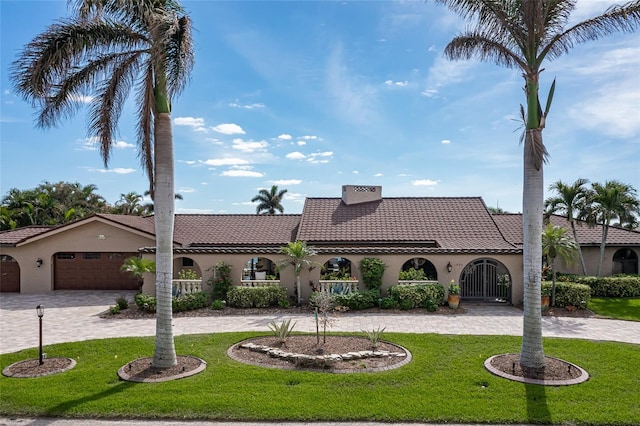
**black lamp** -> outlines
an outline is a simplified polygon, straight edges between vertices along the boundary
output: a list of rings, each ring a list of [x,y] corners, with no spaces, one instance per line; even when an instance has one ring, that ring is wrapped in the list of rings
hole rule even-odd
[[[450,274],[452,271],[453,267],[451,263],[452,262],[448,262],[447,266],[447,270]]]
[[[43,262],[42,258],[37,258],[36,263],[37,267],[40,268],[42,266]]]
[[[39,365],[43,365],[42,337],[42,320],[44,313],[44,309],[43,305],[39,304],[36,308],[37,315],[39,319]]]

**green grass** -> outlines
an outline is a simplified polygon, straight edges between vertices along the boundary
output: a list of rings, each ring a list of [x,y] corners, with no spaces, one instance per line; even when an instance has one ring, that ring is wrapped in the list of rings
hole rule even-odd
[[[34,379],[0,378],[0,416],[52,416],[106,418],[151,418],[274,421],[344,421],[502,423],[518,423],[618,425],[640,424],[640,376],[636,368],[640,363],[640,346],[631,344],[565,339],[544,339],[545,353],[580,365],[591,374],[590,381],[567,387],[546,387],[515,382],[494,376],[485,371],[483,363],[490,355],[519,351],[521,338],[506,336],[459,336],[385,333],[384,337],[409,349],[413,355],[413,361],[401,368],[381,373],[337,374],[269,369],[237,363],[226,356],[228,346],[257,333],[222,333],[175,337],[177,354],[200,356],[209,363],[205,371],[189,378],[161,383],[133,383],[119,381],[116,370],[132,359],[150,356],[153,351],[153,338],[118,338],[52,345],[45,347],[49,357],[66,356],[77,360],[76,368],[63,373]],[[36,348],[0,356],[0,369],[20,360],[38,357]]]
[[[592,298],[589,303],[588,308],[598,315],[604,317],[623,320],[640,321],[640,298]]]

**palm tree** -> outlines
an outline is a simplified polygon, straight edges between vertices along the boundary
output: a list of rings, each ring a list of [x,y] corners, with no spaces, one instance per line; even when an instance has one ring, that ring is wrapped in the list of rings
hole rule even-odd
[[[123,264],[120,269],[122,271],[131,273],[138,281],[138,292],[142,292],[143,278],[145,273],[155,272],[156,268],[155,262],[151,259],[132,256],[124,260]]]
[[[547,158],[547,151],[543,143],[542,134],[555,89],[555,81],[551,86],[546,105],[543,110],[538,97],[541,66],[545,60],[553,60],[568,52],[574,45],[599,38],[617,31],[632,32],[640,22],[640,0],[610,8],[601,15],[576,24],[567,28],[570,17],[576,6],[576,0],[435,0],[447,6],[462,17],[473,21],[465,32],[454,37],[445,48],[444,55],[450,59],[467,59],[474,58],[521,70],[525,81],[526,113],[524,106],[519,107],[525,124],[523,169],[523,230],[524,296],[524,317],[522,346],[520,356],[521,367],[528,373],[533,375],[544,370],[546,363],[542,342],[540,299],[542,251],[540,238],[543,221],[543,164]]]
[[[558,256],[566,265],[572,263],[578,250],[578,244],[572,239],[566,235],[567,229],[563,227],[555,226],[549,223],[544,229],[542,235],[542,254],[550,263],[552,274],[552,283],[551,306],[555,306],[556,280],[556,275],[555,260]]]
[[[56,22],[26,45],[12,66],[11,77],[18,92],[38,110],[37,123],[39,127],[48,128],[76,112],[79,107],[78,95],[91,94],[93,99],[89,108],[88,133],[98,138],[102,159],[107,166],[119,118],[132,88],[136,88],[136,103],[138,110],[137,134],[140,160],[149,178],[150,190],[155,197],[156,273],[157,316],[156,327],[156,341],[153,359],[153,367],[164,368],[177,364],[173,337],[171,299],[172,251],[174,220],[174,169],[171,118],[171,100],[184,89],[193,65],[193,51],[190,32],[191,22],[177,0],[75,0],[74,17]]]
[[[638,211],[640,202],[636,196],[636,191],[633,186],[613,180],[611,181],[606,181],[604,185],[599,183],[593,183],[592,186],[593,191],[591,200],[590,211],[590,221],[593,223],[598,223],[602,225],[602,234],[597,271],[596,275],[600,277],[606,244],[608,229],[613,219],[623,219]]]
[[[574,241],[578,244],[578,252],[583,275],[587,275],[586,267],[577,235],[575,223],[576,215],[580,216],[580,212],[584,210],[589,191],[584,185],[588,184],[588,179],[578,179],[571,185],[565,184],[560,180],[550,185],[549,190],[557,192],[556,196],[548,198],[545,202],[546,217],[557,213],[566,217],[571,227]]]
[[[281,203],[284,194],[289,192],[285,189],[278,191],[278,186],[274,184],[268,192],[266,189],[261,189],[258,194],[252,198],[251,202],[259,202],[256,208],[256,214],[265,214],[274,215],[278,211],[283,214],[284,209]]]
[[[289,257],[290,258],[280,262],[279,261],[278,268],[283,269],[289,265],[293,265],[294,269],[294,274],[296,278],[296,283],[297,303],[299,307],[301,304],[301,295],[300,274],[303,268],[312,269],[318,265],[317,263],[310,260],[309,258],[317,254],[315,247],[307,246],[305,242],[298,240],[294,242],[288,242],[287,246],[280,248],[281,253]]]

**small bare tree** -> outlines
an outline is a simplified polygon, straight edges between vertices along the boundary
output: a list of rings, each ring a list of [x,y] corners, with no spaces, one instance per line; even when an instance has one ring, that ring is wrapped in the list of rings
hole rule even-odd
[[[330,316],[330,314],[334,307],[334,302],[330,293],[323,292],[319,292],[313,300],[313,304],[315,308],[315,315],[317,335],[317,343],[320,344],[319,325],[321,323],[323,327],[323,343],[326,343],[326,329],[338,320]]]

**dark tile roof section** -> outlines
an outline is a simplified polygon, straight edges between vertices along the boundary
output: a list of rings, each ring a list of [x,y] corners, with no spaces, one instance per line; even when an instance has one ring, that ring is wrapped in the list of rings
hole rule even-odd
[[[496,214],[493,217],[507,240],[516,245],[522,246],[522,214]],[[640,232],[616,227],[609,227],[606,244],[620,246],[640,246]],[[581,246],[600,246],[602,235],[602,225],[598,225],[591,227],[587,225],[585,221],[576,221],[576,231],[579,242]],[[554,215],[550,217],[552,225],[565,227],[569,229],[569,235],[573,236],[570,229],[570,224],[566,218],[562,216]]]
[[[300,215],[219,215],[176,215],[175,224],[175,240],[187,247],[238,246],[283,246],[294,239],[300,219]]]
[[[22,242],[33,236],[39,235],[48,231],[54,227],[48,226],[28,226],[12,230],[0,231],[0,246],[13,246]]]
[[[397,245],[432,247],[448,250],[457,249],[513,250],[514,246],[505,240],[484,203],[480,197],[441,197],[395,198],[390,197],[377,201],[349,206],[343,203],[340,198],[307,198],[305,204],[297,238],[317,245],[329,244],[380,245]]]

